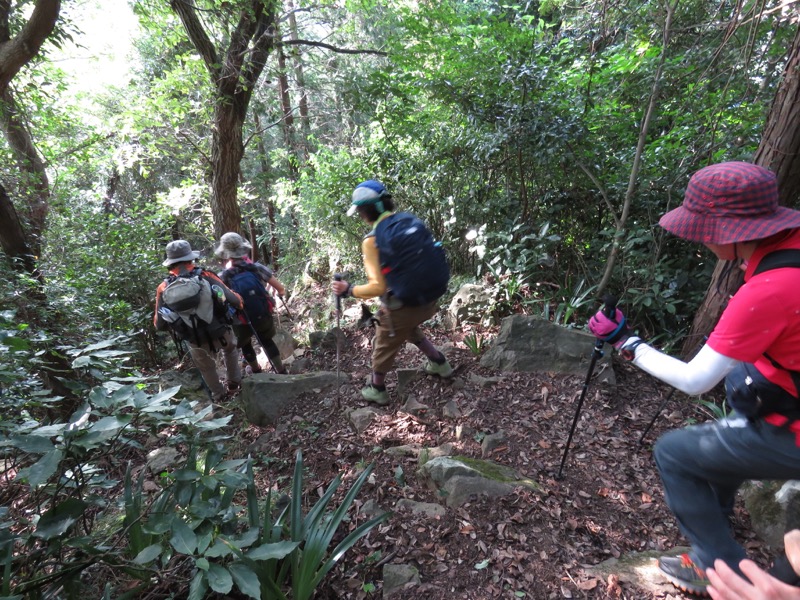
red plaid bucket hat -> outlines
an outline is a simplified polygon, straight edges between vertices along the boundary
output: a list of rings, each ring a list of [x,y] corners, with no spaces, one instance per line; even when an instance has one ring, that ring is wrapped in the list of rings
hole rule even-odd
[[[800,227],[800,212],[778,205],[777,179],[774,173],[765,168],[745,162],[726,162],[702,168],[691,177],[681,206],[665,214],[658,223],[673,235],[692,241],[707,244],[723,244],[763,239],[781,231]]]

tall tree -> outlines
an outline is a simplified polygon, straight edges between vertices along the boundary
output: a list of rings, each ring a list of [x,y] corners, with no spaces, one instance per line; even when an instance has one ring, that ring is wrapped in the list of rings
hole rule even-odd
[[[199,6],[200,2],[190,2],[186,0],[171,0],[170,5],[181,21],[194,48],[202,58],[214,89],[215,99],[211,148],[211,204],[215,236],[219,237],[227,231],[241,231],[241,213],[237,198],[241,164],[244,153],[243,128],[253,91],[274,46],[275,32],[276,3],[272,0],[245,0],[224,3],[222,8],[206,10]],[[217,47],[217,42],[204,24],[214,17],[220,17],[217,25],[226,26],[225,16],[232,13],[237,15],[236,24],[224,34],[228,42],[224,50]]]
[[[796,207],[800,204],[800,26],[798,26],[788,56],[783,76],[767,118],[761,141],[754,157],[754,162],[775,172],[777,176],[781,204]],[[683,347],[684,354],[688,354],[701,338],[712,330],[725,307],[728,299],[742,284],[742,273],[738,270],[724,281],[719,281],[724,271],[725,261],[719,261],[715,268],[710,285],[693,321],[692,330]]]
[[[13,152],[30,200],[25,215],[29,230],[25,231],[23,223],[5,190],[0,195],[0,211],[6,218],[0,219],[0,239],[4,252],[31,273],[35,272],[35,258],[40,254],[41,240],[49,205],[49,184],[43,161],[38,152],[17,106],[10,85],[15,75],[37,55],[42,45],[54,29],[60,12],[61,4],[59,0],[37,0],[28,20],[13,36],[11,26],[12,10],[20,8],[7,0],[0,0],[0,125]]]

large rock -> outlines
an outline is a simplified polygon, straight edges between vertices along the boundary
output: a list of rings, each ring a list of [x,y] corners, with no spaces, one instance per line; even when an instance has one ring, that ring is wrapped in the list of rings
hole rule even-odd
[[[240,397],[243,403],[246,417],[254,425],[263,426],[276,424],[281,415],[291,408],[298,397],[305,393],[312,392],[321,393],[336,386],[337,382],[337,373],[324,371],[295,375],[278,375],[271,373],[258,373],[243,380]],[[346,375],[341,373],[341,381],[346,381]]]
[[[493,300],[491,293],[482,286],[473,284],[465,284],[459,290],[452,299],[449,305],[446,317],[447,323],[452,329],[465,322],[473,322],[480,323],[487,315]]]
[[[272,338],[280,352],[281,359],[285,360],[293,356],[294,352],[298,345],[297,341],[292,336],[290,332],[282,328],[277,328],[275,336]]]
[[[790,530],[800,528],[800,481],[753,481],[744,483],[740,491],[749,514],[752,527],[762,540],[777,552],[783,548],[783,539],[784,533]]]
[[[510,468],[490,461],[464,457],[439,456],[426,462],[418,470],[421,478],[430,488],[446,498],[446,504],[450,507],[461,506],[475,496],[499,497],[512,493],[515,487],[522,486],[538,490],[538,484],[534,481],[520,476]]]
[[[545,319],[522,315],[515,315],[504,319],[499,333],[491,348],[482,357],[480,363],[483,367],[503,371],[532,372],[549,372],[580,375],[586,375],[596,339],[589,333],[556,325]],[[613,371],[610,367],[610,346],[607,345],[605,355],[599,359],[595,367],[595,373],[600,374],[600,380],[614,383]]]

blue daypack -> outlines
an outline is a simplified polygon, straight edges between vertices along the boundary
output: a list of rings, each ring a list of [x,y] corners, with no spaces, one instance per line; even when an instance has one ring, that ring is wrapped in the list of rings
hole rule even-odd
[[[244,311],[251,323],[255,323],[272,315],[275,302],[267,291],[255,266],[250,264],[243,266],[237,266],[226,270],[223,279],[228,285],[242,297],[244,304]]]
[[[412,214],[405,212],[390,215],[379,222],[374,231],[381,262],[381,270],[386,279],[389,291],[406,305],[417,306],[428,304],[436,300],[446,292],[450,276],[450,272],[445,253],[441,243],[434,240],[432,234],[421,220]]]

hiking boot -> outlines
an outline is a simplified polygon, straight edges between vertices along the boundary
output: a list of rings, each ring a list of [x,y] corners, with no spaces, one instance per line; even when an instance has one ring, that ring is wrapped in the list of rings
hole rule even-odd
[[[710,595],[707,590],[710,583],[703,569],[698,566],[689,554],[683,554],[676,557],[663,557],[659,558],[658,563],[659,568],[664,576],[674,585],[682,591],[701,597],[709,597]]]
[[[361,390],[362,397],[369,402],[371,402],[381,406],[387,405],[390,401],[388,393],[386,390],[380,390],[370,384],[365,387]]]
[[[429,359],[425,365],[424,369],[427,374],[433,375],[437,375],[443,378],[446,378],[451,376],[453,372],[453,368],[447,360],[440,364],[437,363]]]

